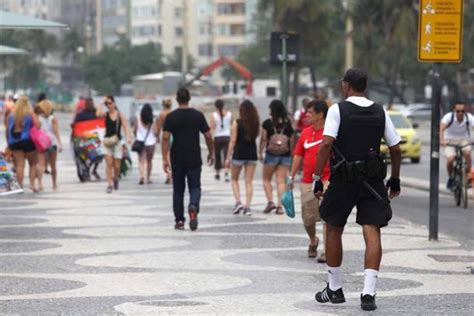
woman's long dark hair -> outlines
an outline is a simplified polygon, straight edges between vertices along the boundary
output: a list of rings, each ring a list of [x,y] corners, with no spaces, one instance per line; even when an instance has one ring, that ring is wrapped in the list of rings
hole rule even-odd
[[[222,119],[224,116],[224,111],[223,113],[224,104],[223,100],[219,99],[218,98],[215,102],[215,106],[219,112],[219,113]]]
[[[245,133],[245,138],[249,141],[254,141],[258,137],[260,125],[258,113],[253,103],[249,100],[245,100],[240,104],[239,113],[242,122]]]
[[[149,125],[153,123],[153,110],[150,104],[146,103],[142,108],[140,114],[141,122],[145,125]]]
[[[269,105],[272,122],[275,128],[280,129],[282,128],[289,122],[288,113],[282,101],[277,99],[271,101],[270,105]]]

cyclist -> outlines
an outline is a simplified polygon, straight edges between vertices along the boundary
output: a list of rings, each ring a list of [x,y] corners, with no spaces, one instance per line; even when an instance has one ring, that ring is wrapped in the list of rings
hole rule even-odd
[[[449,177],[446,188],[451,189],[453,184],[453,166],[456,154],[455,148],[447,145],[455,145],[466,146],[471,142],[470,135],[470,130],[474,124],[474,116],[471,114],[466,112],[466,103],[459,101],[453,106],[453,111],[446,114],[441,120],[440,135],[440,141],[441,145],[445,146],[444,151],[447,161],[447,170]],[[471,145],[463,148],[464,157],[467,167],[467,172],[470,172],[472,164],[471,157]]]

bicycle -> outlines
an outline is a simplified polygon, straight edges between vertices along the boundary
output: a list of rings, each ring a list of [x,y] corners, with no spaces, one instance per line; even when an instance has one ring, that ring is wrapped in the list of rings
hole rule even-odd
[[[448,144],[447,146],[455,148],[456,154],[453,166],[453,184],[451,189],[454,195],[455,201],[457,206],[463,205],[463,208],[467,208],[468,204],[468,174],[467,165],[464,160],[463,151],[462,153],[463,148],[470,146],[472,144],[460,145],[452,145]]]

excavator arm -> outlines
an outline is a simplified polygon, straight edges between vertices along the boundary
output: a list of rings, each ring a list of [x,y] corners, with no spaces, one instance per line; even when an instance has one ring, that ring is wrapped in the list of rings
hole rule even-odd
[[[235,60],[225,57],[220,57],[220,58],[207,66],[201,69],[197,75],[193,78],[184,84],[186,87],[191,85],[194,81],[199,79],[202,76],[206,76],[210,74],[218,68],[226,64],[227,64],[236,70],[243,78],[247,80],[247,87],[246,94],[250,96],[252,93],[252,85],[253,81],[252,74],[249,70]]]

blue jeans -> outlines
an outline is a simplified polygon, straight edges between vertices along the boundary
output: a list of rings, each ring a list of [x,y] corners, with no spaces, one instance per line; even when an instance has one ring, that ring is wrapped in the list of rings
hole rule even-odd
[[[173,196],[173,209],[175,217],[175,222],[185,221],[184,214],[184,194],[186,185],[185,183],[187,177],[188,188],[190,196],[190,201],[189,205],[194,205],[199,213],[199,207],[201,195],[201,166],[194,168],[190,168],[182,167],[176,164],[172,164]]]
[[[271,154],[267,152],[264,159],[264,164],[267,165],[277,166],[278,165],[282,165],[290,167],[291,163],[291,156],[279,156]]]

